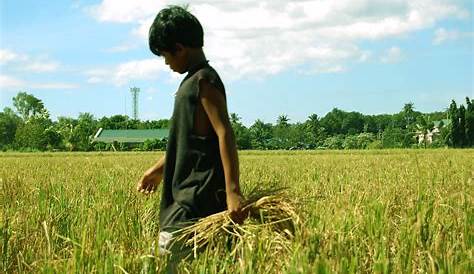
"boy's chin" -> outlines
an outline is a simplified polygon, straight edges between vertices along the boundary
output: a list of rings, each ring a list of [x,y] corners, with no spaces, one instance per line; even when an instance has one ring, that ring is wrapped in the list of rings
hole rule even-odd
[[[179,69],[175,69],[170,67],[170,70],[173,72],[181,74],[185,73],[186,71],[181,70]]]

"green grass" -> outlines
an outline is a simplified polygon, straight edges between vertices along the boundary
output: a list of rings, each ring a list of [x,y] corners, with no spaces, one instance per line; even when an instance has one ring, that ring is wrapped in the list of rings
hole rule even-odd
[[[286,187],[305,221],[291,244],[292,252],[275,257],[268,253],[272,239],[259,234],[236,260],[224,252],[208,251],[185,266],[191,273],[455,273],[474,273],[474,259],[474,150],[379,150],[365,151],[264,152],[260,151],[240,152],[241,172],[241,184],[245,191],[256,185]],[[1,255],[0,272],[81,273],[124,273],[154,272],[163,268],[163,258],[148,256],[159,231],[158,220],[160,193],[147,197],[135,192],[135,186],[142,173],[160,157],[161,153],[2,153],[0,157]]]

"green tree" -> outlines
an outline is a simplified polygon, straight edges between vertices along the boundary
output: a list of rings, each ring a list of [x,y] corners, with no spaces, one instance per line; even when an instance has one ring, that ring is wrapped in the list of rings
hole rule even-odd
[[[374,134],[372,133],[360,133],[357,137],[357,148],[360,149],[365,149],[369,148],[370,144],[372,144],[376,139]]]
[[[166,150],[167,140],[165,139],[151,139],[153,140],[147,139],[142,145],[142,149],[146,151],[159,150],[164,151],[162,150]]]
[[[459,113],[456,102],[453,99],[450,105],[448,114],[451,122],[450,127],[450,143],[455,147],[459,147],[461,146],[462,130],[459,123]]]
[[[386,128],[382,135],[382,146],[385,148],[401,148],[404,146],[403,141],[405,137],[403,132],[402,129],[395,127],[388,127],[390,128]]]
[[[308,117],[304,124],[304,130],[305,134],[304,141],[306,145],[310,148],[315,148],[322,144],[325,138],[324,129],[321,125],[319,118],[317,114],[313,114]]]
[[[282,127],[288,127],[289,125],[289,119],[287,115],[283,114],[279,116],[278,115],[277,124],[275,125]]]
[[[311,146],[311,141],[309,138],[310,136],[305,123],[298,123],[291,125],[290,123],[288,134],[288,148],[291,149],[306,149],[313,148],[316,146],[312,145]]]
[[[371,132],[375,133],[380,134],[387,128],[391,126],[393,126],[393,116],[388,114],[379,114],[381,115],[377,115],[373,116],[373,118],[375,126],[375,130],[371,131]]]
[[[147,120],[144,122],[142,122],[143,128],[146,129],[164,129],[169,128],[169,124],[170,120],[168,119],[160,119],[158,120]]]
[[[342,145],[343,148],[346,149],[358,149],[357,136],[355,135],[347,135],[344,139]]]
[[[41,113],[45,108],[43,102],[39,99],[25,92],[19,92],[13,99],[13,104],[17,111],[20,115],[22,117],[23,121],[26,121],[31,117]]]
[[[62,142],[61,146],[59,146],[63,149],[66,149],[70,151],[73,150],[74,144],[73,146],[74,138],[74,130],[78,123],[77,119],[66,117],[58,117],[58,121],[55,123],[55,127],[56,131],[60,134]]]
[[[342,126],[344,118],[344,111],[335,108],[328,113],[320,120],[321,124],[325,129],[328,135],[332,136],[333,135],[342,134]]]
[[[306,121],[307,126],[308,124],[308,129],[316,133],[318,132],[321,127],[318,115],[316,114],[312,114],[310,115],[309,115],[307,120]]]
[[[329,135],[346,134],[352,134],[361,133],[364,129],[365,120],[363,115],[358,112],[347,112],[334,108],[331,112],[327,113],[325,117],[320,120],[321,124]]]
[[[375,137],[373,133],[361,133],[357,135],[347,135],[344,139],[342,146],[345,149],[367,149],[371,143],[375,142]]]
[[[441,120],[446,119],[447,113],[446,111],[437,111],[433,112],[424,114],[427,115],[429,117],[431,121],[437,121]]]
[[[362,114],[358,112],[346,112],[345,114],[344,112],[343,120],[341,128],[341,132],[345,134],[354,135],[363,132],[364,128],[364,118]]]
[[[241,123],[241,119],[237,114],[233,113],[230,114],[230,119],[231,125],[233,129],[235,137],[235,141],[238,149],[250,149],[251,147],[251,138],[249,130]]]
[[[344,135],[335,135],[337,136],[332,136],[325,139],[323,145],[323,147],[330,149],[343,149]]]
[[[464,106],[465,105],[460,105],[458,110],[459,124],[459,145],[460,147],[464,147],[467,145],[466,130],[466,120],[465,118],[466,110]]]
[[[81,113],[80,114],[77,120],[77,126],[73,130],[71,138],[72,150],[76,150],[87,151],[92,149],[91,140],[94,135],[98,129],[98,124],[91,113]]]
[[[21,118],[15,114],[15,112],[10,108],[6,107],[0,114],[0,149],[4,148],[13,144],[15,138],[15,134],[18,127],[21,122]]]
[[[474,99],[470,101],[469,97],[466,97],[466,102],[465,123],[465,129],[466,145],[469,146],[474,146]]]
[[[408,129],[412,128],[416,120],[416,117],[414,109],[414,104],[411,102],[405,104],[401,112],[402,117],[403,121],[403,126]]]
[[[53,124],[49,117],[49,114],[47,110],[43,109],[40,113],[36,113],[32,116],[28,118],[25,122],[21,123],[16,132],[15,137],[15,144],[17,148],[23,149],[44,150],[48,149],[52,149],[58,147],[61,139],[60,135],[54,130]]]
[[[258,119],[254,122],[254,124],[249,128],[251,139],[252,149],[267,149],[271,148],[270,146],[270,142],[272,138],[272,125],[264,122]]]
[[[136,128],[136,122],[133,122],[133,120],[130,120],[128,116],[124,115],[114,115],[110,117],[104,117],[99,120],[99,127],[103,128],[104,129],[129,129]]]
[[[292,145],[289,141],[290,134],[291,136],[290,129],[289,118],[285,114],[278,116],[275,127],[273,129],[273,139],[274,145],[273,143],[274,148],[279,149],[289,149]]]
[[[17,111],[22,116],[22,121],[19,125],[15,133],[15,139],[14,143],[16,147],[23,149],[30,148],[28,149],[43,150],[57,148],[61,141],[61,137],[55,130],[52,122],[49,116],[49,113],[41,100],[25,92],[19,92],[13,99],[13,104]]]
[[[438,136],[435,138],[434,139],[431,145],[433,147],[437,147],[452,146],[452,144],[450,142],[451,137],[450,136],[451,132],[450,131],[449,126],[445,126],[439,125],[438,127],[440,131]]]

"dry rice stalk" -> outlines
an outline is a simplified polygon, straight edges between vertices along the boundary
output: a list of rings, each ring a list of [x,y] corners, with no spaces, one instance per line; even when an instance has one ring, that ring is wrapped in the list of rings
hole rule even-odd
[[[273,246],[275,252],[289,251],[289,239],[293,238],[295,231],[295,227],[300,224],[301,220],[290,200],[279,190],[270,191],[254,190],[248,199],[244,209],[249,211],[249,217],[243,225],[238,225],[232,221],[227,211],[223,211],[203,218],[198,221],[175,232],[176,234],[176,241],[194,249],[194,256],[196,256],[197,251],[205,248],[218,249],[224,248],[230,239],[233,243],[233,248],[230,254],[234,254],[240,249],[245,247],[252,251],[254,245],[259,241],[268,240],[268,245]]]

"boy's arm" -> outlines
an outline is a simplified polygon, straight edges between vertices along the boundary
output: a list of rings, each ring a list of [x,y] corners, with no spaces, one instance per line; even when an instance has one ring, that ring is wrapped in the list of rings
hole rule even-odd
[[[200,101],[218,137],[219,143],[220,153],[224,171],[227,197],[227,205],[231,218],[237,223],[242,223],[246,216],[246,213],[242,211],[243,203],[243,197],[240,190],[239,181],[239,167],[238,156],[233,131],[228,116],[226,102],[222,93],[217,88],[210,84],[207,80],[204,79],[199,81],[200,95]]]
[[[154,192],[161,181],[163,176],[163,170],[165,162],[166,156],[165,154],[162,158],[160,158],[158,162],[147,170],[144,174],[139,181],[137,185],[137,191],[138,191],[145,194],[150,194]]]
[[[150,174],[158,172],[163,173],[164,164],[165,164],[166,155],[165,153],[158,161],[158,162],[146,171],[145,174]]]

